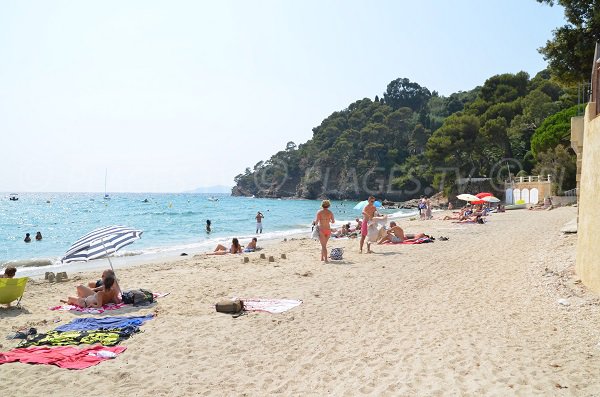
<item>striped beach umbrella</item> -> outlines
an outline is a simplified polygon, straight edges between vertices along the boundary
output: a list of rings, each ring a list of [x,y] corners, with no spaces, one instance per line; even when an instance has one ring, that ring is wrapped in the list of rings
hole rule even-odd
[[[109,226],[94,230],[82,237],[74,243],[72,245],[61,260],[61,262],[66,263],[77,261],[87,261],[107,257],[112,269],[112,263],[109,256],[123,247],[128,245],[141,238],[143,231],[123,226]]]

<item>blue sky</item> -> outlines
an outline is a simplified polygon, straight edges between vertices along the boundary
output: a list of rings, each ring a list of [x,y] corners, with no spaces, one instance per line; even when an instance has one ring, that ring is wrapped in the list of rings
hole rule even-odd
[[[565,23],[562,8],[539,5],[535,0],[375,1],[100,1],[4,1],[0,3],[0,122],[3,164],[0,168],[0,191],[103,191],[106,168],[109,191],[148,192],[178,192],[208,185],[233,185],[233,176],[285,147],[286,141],[305,142],[322,119],[356,100],[381,94],[391,80],[402,76],[445,95],[479,86],[492,75],[523,70],[533,75],[547,65],[537,50],[551,37],[551,30]]]

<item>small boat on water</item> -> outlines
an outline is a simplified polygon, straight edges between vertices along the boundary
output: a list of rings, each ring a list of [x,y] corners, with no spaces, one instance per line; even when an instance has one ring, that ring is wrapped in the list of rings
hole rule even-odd
[[[11,193],[9,196],[9,200],[12,201],[18,201],[19,199],[18,194],[14,193]]]
[[[212,201],[214,202],[219,201],[219,199],[213,196],[207,198],[208,201]]]
[[[104,200],[109,200],[111,199],[109,195],[108,193],[107,195],[107,168],[105,171],[105,189]]]

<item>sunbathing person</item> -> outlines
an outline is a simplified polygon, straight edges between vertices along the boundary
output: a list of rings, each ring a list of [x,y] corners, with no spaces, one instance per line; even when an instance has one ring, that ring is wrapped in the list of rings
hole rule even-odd
[[[485,222],[482,214],[473,214],[472,216],[464,217],[466,218],[460,220],[457,222],[455,223],[475,223],[484,224]]]
[[[89,282],[88,285],[88,289],[92,291],[92,292],[96,292],[102,290],[103,290],[104,279],[107,275],[112,274],[115,279],[115,285],[116,287],[119,291],[120,294],[121,292],[118,282],[116,280],[116,276],[113,270],[111,269],[107,269],[102,272],[101,279],[100,279],[94,282]],[[86,291],[84,296],[90,295],[91,294]],[[79,293],[78,291],[78,295],[83,296]]]
[[[118,289],[115,285],[116,280],[113,274],[107,274],[103,281],[102,290],[95,292],[84,286],[77,286],[78,297],[68,297],[67,300],[61,300],[61,302],[86,308],[88,307],[97,308],[109,303],[119,303],[120,300],[118,296],[120,291]]]
[[[552,201],[550,197],[546,197],[543,203],[541,204],[536,204],[527,208],[530,210],[552,210],[554,207]]]
[[[248,245],[244,248],[243,252],[254,252],[257,248],[257,239],[255,236]]]
[[[208,253],[207,255],[222,255],[230,253],[235,254],[243,253],[242,252],[242,248],[237,238],[233,238],[232,240],[232,244],[229,250],[223,245],[222,244],[218,244],[215,249],[212,253]]]
[[[424,237],[428,237],[423,233],[409,234],[405,234],[402,228],[392,221],[390,224],[390,228],[385,236],[379,240],[378,244],[383,244],[387,242],[395,243],[399,243],[407,241],[416,241],[414,240]]]
[[[472,212],[470,208],[471,207],[464,207],[457,213],[453,216],[447,215],[441,220],[456,220],[461,221],[468,218],[470,216]]]

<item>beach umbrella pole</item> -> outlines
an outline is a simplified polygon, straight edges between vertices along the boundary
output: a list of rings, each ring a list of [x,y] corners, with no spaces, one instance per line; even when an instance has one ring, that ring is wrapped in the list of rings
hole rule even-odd
[[[100,239],[105,250],[107,260],[108,258],[109,264],[110,266],[112,271],[114,272],[114,268],[111,260],[105,245],[104,242],[104,238]]]

